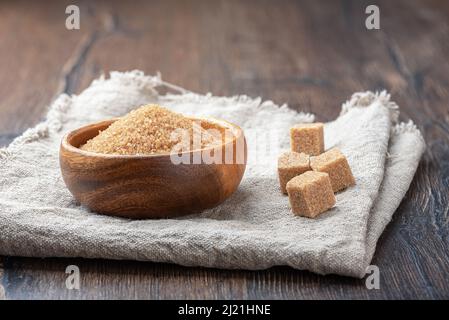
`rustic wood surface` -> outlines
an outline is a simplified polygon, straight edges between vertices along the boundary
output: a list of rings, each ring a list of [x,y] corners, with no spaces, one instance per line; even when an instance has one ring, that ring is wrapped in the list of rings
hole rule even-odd
[[[47,107],[60,92],[78,93],[104,71],[140,69],[150,74],[160,71],[166,80],[202,93],[210,91],[218,95],[246,94],[289,104],[292,108],[315,113],[320,121],[332,120],[339,112],[339,105],[355,91],[388,89],[402,108],[402,119],[412,118],[421,128],[427,143],[427,149],[409,192],[380,240],[373,264],[380,266],[381,290],[367,290],[363,281],[335,276],[324,277],[283,267],[262,271],[233,271],[181,267],[176,265],[118,261],[71,259],[41,259],[2,257],[0,264],[0,299],[35,298],[206,298],[210,299],[271,298],[277,299],[346,298],[368,299],[391,298],[449,298],[449,28],[449,2],[444,0],[350,1],[224,1],[69,1],[81,7],[81,30],[69,31],[64,28],[66,1],[5,1],[0,2],[0,144],[5,145],[25,130],[43,119]],[[364,25],[366,5],[375,3],[381,8],[381,31],[368,31]],[[66,290],[64,270],[68,264],[79,265],[82,275],[80,291]]]

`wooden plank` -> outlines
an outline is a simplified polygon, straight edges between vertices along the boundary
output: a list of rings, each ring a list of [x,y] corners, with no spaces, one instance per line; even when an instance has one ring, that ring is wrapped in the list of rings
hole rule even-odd
[[[432,298],[447,298],[449,293],[447,271],[449,267],[448,250],[448,234],[444,227],[447,223],[449,212],[449,196],[447,183],[449,176],[449,164],[445,159],[449,159],[449,125],[448,118],[449,110],[447,103],[449,96],[448,87],[449,61],[447,61],[449,36],[448,32],[447,3],[435,2],[428,7],[419,2],[388,2],[385,6],[385,20],[386,46],[398,72],[407,84],[396,95],[403,111],[403,118],[412,118],[420,127],[427,142],[427,148],[413,184],[395,216],[395,221],[390,226],[379,245],[381,249],[377,256],[395,252],[395,268],[390,271],[392,278],[406,288],[407,297]],[[399,265],[406,276],[399,276]],[[402,11],[402,15],[393,14]],[[442,14],[441,8],[447,11]]]
[[[298,299],[340,298],[379,298],[383,295],[378,291],[369,291],[360,285],[360,280],[333,276],[324,277],[283,267],[260,271],[240,271],[182,267],[168,264],[143,263],[139,262],[75,259],[52,259],[8,258],[4,268],[15,272],[7,272],[8,294],[9,299],[22,298],[26,299],[37,298],[47,299],[56,297],[64,299],[95,299],[118,299],[122,298],[143,299]],[[80,290],[68,290],[65,286],[66,275],[65,268],[71,264],[79,266],[81,275]]]
[[[72,55],[85,35],[88,28],[77,31],[68,31],[65,27],[65,3],[58,1],[47,1],[44,6],[42,3],[26,1],[5,1],[0,4],[0,26],[2,41],[0,41],[1,63],[2,72],[0,76],[0,136],[15,136],[43,119],[47,107],[57,92],[61,82],[64,77],[60,69]],[[3,138],[0,142],[3,146],[8,142]],[[86,26],[90,25],[87,20]]]
[[[273,299],[354,298],[363,299],[394,298],[449,298],[448,215],[449,143],[449,62],[448,1],[373,1],[381,7],[381,31],[367,31],[364,26],[366,1],[204,1],[136,1],[132,5],[122,1],[80,2],[82,12],[86,12],[81,31],[69,32],[60,27],[63,23],[63,5],[52,1],[36,7],[28,2],[9,2],[0,6],[0,28],[8,34],[0,43],[0,62],[7,72],[0,74],[0,142],[5,144],[27,127],[40,121],[55,92],[78,93],[103,71],[139,69],[152,74],[160,70],[165,79],[198,92],[212,92],[219,95],[247,94],[273,100],[278,103],[288,102],[292,108],[316,113],[318,120],[330,120],[339,114],[340,104],[355,91],[388,89],[401,107],[403,119],[412,118],[423,131],[428,147],[410,190],[381,239],[373,263],[381,268],[381,290],[366,290],[363,281],[334,276],[323,277],[282,267],[261,271],[235,271],[181,267],[176,265],[104,260],[5,258],[3,282],[7,298],[125,298]],[[82,275],[81,291],[70,291],[65,288],[65,267],[70,264],[79,265]],[[18,28],[13,19],[20,13],[23,23]],[[35,34],[30,38],[30,25],[37,25]]]

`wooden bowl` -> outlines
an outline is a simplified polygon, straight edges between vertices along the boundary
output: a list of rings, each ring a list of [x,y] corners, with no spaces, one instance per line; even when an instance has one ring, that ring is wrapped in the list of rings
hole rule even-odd
[[[98,135],[99,131],[105,129],[117,119],[113,119],[88,125],[73,131],[63,137],[60,147],[60,165],[64,181],[76,200],[97,213],[138,219],[170,217],[188,214],[217,206],[231,195],[237,188],[243,176],[246,167],[247,153],[246,141],[242,130],[236,125],[220,120],[205,118],[201,120],[202,125],[217,125],[232,132],[234,137],[212,148],[188,152],[190,159],[199,155],[204,151],[218,152],[220,148],[223,155],[231,151],[232,160],[225,163],[175,164],[171,161],[170,154],[138,155],[112,155],[89,152],[79,149],[88,140]],[[237,159],[237,147],[241,150],[243,145],[244,155]]]

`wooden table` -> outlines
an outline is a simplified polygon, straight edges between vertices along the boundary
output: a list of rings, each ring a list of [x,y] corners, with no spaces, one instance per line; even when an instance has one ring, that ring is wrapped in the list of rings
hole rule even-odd
[[[413,119],[421,128],[427,143],[427,149],[410,189],[380,241],[373,263],[380,267],[381,290],[367,290],[364,281],[335,276],[324,277],[283,267],[258,272],[187,268],[174,265],[137,262],[75,259],[41,259],[2,257],[0,268],[0,298],[150,298],[251,299],[418,298],[422,299],[449,298],[449,26],[449,1],[323,1],[101,1],[9,1],[0,2],[0,145],[6,145],[26,129],[42,120],[51,101],[60,93],[79,93],[104,71],[140,69],[152,75],[160,70],[164,79],[201,93],[212,92],[217,95],[246,94],[289,104],[291,108],[315,113],[318,120],[329,121],[338,115],[341,104],[355,91],[388,89],[402,109],[401,119]],[[81,11],[81,29],[69,31],[65,27],[65,7],[71,3],[79,4]],[[68,264],[77,264],[82,272],[81,291],[67,290],[65,269]],[[365,6],[375,3],[381,9],[381,30],[365,29]]]

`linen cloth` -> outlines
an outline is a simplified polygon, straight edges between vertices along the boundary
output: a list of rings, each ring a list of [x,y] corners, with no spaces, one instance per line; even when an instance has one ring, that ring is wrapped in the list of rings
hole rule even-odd
[[[396,124],[399,109],[386,92],[377,93],[367,92],[354,94],[342,107],[341,115],[334,121],[325,124],[325,148],[338,147],[346,155],[356,180],[355,186],[336,194],[337,202],[335,207],[315,219],[294,216],[291,212],[287,197],[280,193],[277,177],[277,157],[281,152],[289,149],[289,128],[294,124],[314,121],[314,115],[293,111],[285,105],[277,106],[273,102],[245,96],[223,97],[196,94],[162,81],[160,76],[147,76],[138,70],[124,73],[112,72],[110,78],[100,77],[79,95],[68,96],[64,94],[57,98],[50,108],[45,121],[28,130],[0,152],[0,255],[44,257],[74,257],[120,259],[176,263],[182,265],[221,268],[262,269],[280,265],[287,265],[297,269],[305,269],[321,274],[337,274],[363,278],[376,248],[376,242],[409,188],[425,146],[421,133],[412,122]],[[138,106],[149,103],[158,103],[175,111],[190,115],[212,116],[236,123],[244,129],[248,144],[248,163],[245,175],[239,188],[231,197],[218,207],[196,214],[174,219],[144,220],[131,220],[100,215],[90,211],[76,202],[62,180],[58,159],[59,143],[66,132],[88,123],[123,115]],[[164,86],[177,93],[158,94]]]

